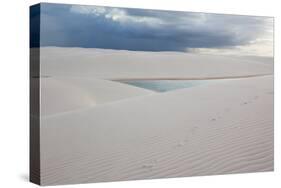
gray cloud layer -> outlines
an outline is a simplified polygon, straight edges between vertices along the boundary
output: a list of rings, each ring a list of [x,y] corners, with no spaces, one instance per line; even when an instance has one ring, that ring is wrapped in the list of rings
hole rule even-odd
[[[108,8],[104,7],[88,6],[49,4],[42,4],[41,7],[41,46],[87,47],[131,50],[154,51],[187,51],[192,48],[229,48],[249,44],[258,39],[268,35],[268,31],[272,30],[272,19],[263,17],[242,16],[196,13],[151,10],[116,8]]]

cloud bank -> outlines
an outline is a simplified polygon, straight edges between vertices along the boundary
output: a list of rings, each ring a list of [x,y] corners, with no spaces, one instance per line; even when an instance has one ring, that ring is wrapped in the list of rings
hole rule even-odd
[[[120,49],[125,50],[154,51],[180,51],[187,52],[196,49],[234,49],[247,46],[252,46],[256,43],[262,49],[272,48],[273,38],[273,19],[266,17],[242,16],[184,12],[134,9],[118,8],[91,6],[48,4],[41,4],[41,46],[81,47],[90,48]]]

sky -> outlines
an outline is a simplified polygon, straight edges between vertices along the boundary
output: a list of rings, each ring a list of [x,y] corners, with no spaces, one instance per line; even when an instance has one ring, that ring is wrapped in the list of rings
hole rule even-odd
[[[40,46],[76,47],[91,48],[97,48],[140,51],[170,51],[219,54],[259,56],[273,56],[273,18],[269,17],[245,16],[218,14],[199,13],[170,11],[118,8],[109,7],[54,4],[43,3],[41,6],[41,36]]]

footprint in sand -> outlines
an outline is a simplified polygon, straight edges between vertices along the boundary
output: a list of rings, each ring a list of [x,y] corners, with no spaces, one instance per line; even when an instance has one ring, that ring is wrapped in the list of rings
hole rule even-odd
[[[215,122],[222,118],[223,117],[219,115],[219,116],[211,118],[210,120],[211,122]],[[215,125],[213,124],[208,124],[211,125]]]
[[[243,102],[241,105],[245,105],[249,104],[253,102],[253,100],[256,100],[260,97],[258,96],[254,96],[254,98],[252,100]]]
[[[241,126],[234,126],[235,129],[241,129]]]
[[[149,169],[153,167],[154,165],[155,164],[148,163],[147,164],[143,164],[143,166],[141,167],[145,168],[149,168]]]
[[[196,133],[198,129],[198,127],[197,126],[193,126],[190,131],[192,135]]]
[[[187,144],[188,140],[188,138],[186,138],[184,139],[175,145],[174,148],[178,148],[182,147]]]
[[[216,121],[216,118],[212,118],[211,121]]]
[[[241,105],[246,105],[250,103],[249,101],[244,101],[246,102],[241,103]]]
[[[150,171],[152,170],[155,165],[156,165],[158,161],[156,159],[154,160],[153,160],[149,162],[142,165],[142,168],[146,169]]]
[[[190,128],[190,131],[189,131],[187,136],[175,146],[177,147],[175,148],[182,147],[188,143],[189,142],[189,138],[195,134],[196,134],[197,130],[198,132],[198,127],[196,126],[192,126],[194,127]]]
[[[177,147],[181,147],[185,145],[185,141],[182,141],[178,143],[177,146]]]

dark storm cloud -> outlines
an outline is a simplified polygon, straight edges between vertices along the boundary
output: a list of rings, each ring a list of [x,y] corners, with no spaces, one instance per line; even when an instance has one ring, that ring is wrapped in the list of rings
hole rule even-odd
[[[260,17],[240,16],[194,13],[135,9],[113,8],[90,6],[67,5],[51,4],[41,4],[41,46],[81,47],[117,49],[151,51],[186,51],[190,48],[217,48],[232,47],[247,44],[255,40],[261,35],[265,33],[268,25],[267,18]]]

